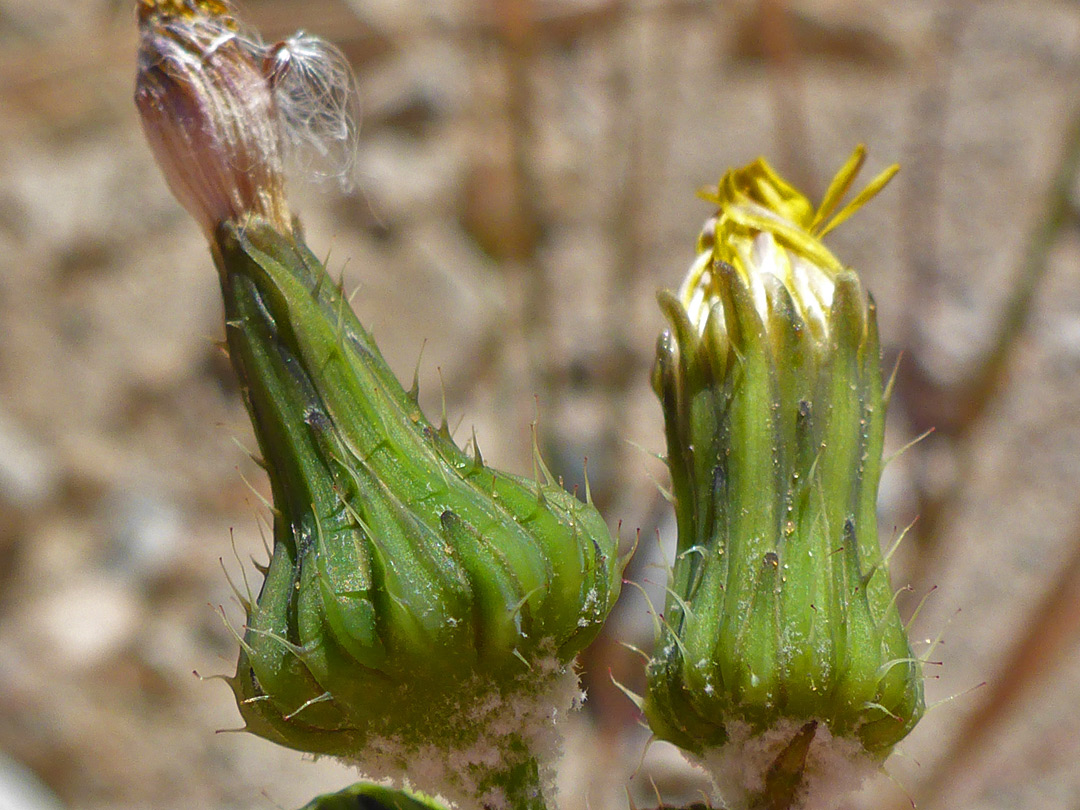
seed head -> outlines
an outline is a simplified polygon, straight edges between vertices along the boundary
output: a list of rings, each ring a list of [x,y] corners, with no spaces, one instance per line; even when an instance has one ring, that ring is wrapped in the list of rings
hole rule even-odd
[[[209,236],[221,222],[241,220],[252,215],[263,218],[282,231],[291,230],[291,217],[285,197],[283,159],[276,101],[271,88],[247,40],[224,4],[213,0],[139,0],[140,39],[135,100],[141,116],[144,132],[172,192]]]

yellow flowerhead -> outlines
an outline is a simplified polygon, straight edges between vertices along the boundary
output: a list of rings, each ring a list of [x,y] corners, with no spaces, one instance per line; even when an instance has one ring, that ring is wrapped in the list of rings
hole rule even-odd
[[[703,195],[718,208],[698,239],[698,255],[678,294],[660,293],[660,303],[671,324],[658,343],[653,383],[663,407],[678,529],[677,552],[663,625],[649,669],[645,710],[653,731],[721,769],[750,777],[745,789],[766,791],[758,802],[782,804],[778,793],[798,786],[824,756],[874,766],[911,730],[923,712],[922,676],[901,623],[877,533],[876,498],[882,463],[885,408],[875,310],[856,277],[820,240],[881,189],[897,170],[889,167],[847,205],[839,207],[866,155],[861,146],[834,179],[818,208],[761,160],[726,174],[715,190]],[[771,757],[731,768],[731,756],[768,750]]]

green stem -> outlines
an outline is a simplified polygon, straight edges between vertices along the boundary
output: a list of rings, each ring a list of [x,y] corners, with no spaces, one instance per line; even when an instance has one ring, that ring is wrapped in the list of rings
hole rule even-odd
[[[522,760],[491,777],[483,788],[501,788],[505,795],[505,806],[513,810],[547,810],[540,781],[538,764],[535,758],[526,754]],[[491,805],[485,805],[485,810],[490,810]]]
[[[811,721],[803,726],[776,758],[765,776],[765,785],[761,792],[752,798],[749,804],[750,810],[788,810],[795,806],[796,797],[803,782],[804,770],[807,754],[816,732],[817,721]]]

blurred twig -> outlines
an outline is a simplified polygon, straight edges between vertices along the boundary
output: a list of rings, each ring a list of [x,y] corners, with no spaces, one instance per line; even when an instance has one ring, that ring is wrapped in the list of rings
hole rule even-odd
[[[901,187],[902,246],[905,256],[908,300],[926,297],[937,287],[938,278],[942,180],[945,157],[945,138],[949,89],[955,65],[957,46],[966,16],[956,3],[947,3],[940,9],[935,34],[925,56],[921,61],[923,72],[912,106]],[[907,318],[902,325],[901,344],[919,352],[921,341],[917,318]],[[931,426],[919,423],[916,432],[921,432]],[[918,309],[909,306],[909,313]]]
[[[940,492],[923,492],[919,504],[920,526],[930,540],[924,542],[923,576],[930,575],[942,556],[934,541],[940,530],[941,519],[951,513],[964,482],[969,478],[974,458],[966,440],[985,414],[1006,376],[1010,359],[1018,338],[1026,326],[1036,291],[1046,272],[1050,253],[1064,227],[1073,219],[1072,190],[1080,173],[1080,113],[1078,109],[1066,132],[1064,150],[1054,175],[1043,213],[1030,237],[1021,267],[989,349],[972,375],[957,385],[944,387],[929,379],[917,362],[901,364],[904,380],[899,388],[917,431],[925,430],[927,425],[936,425],[938,438],[949,441],[956,454],[958,471],[951,485]]]
[[[1055,172],[1045,209],[1030,237],[1024,257],[989,346],[973,370],[962,380],[947,383],[934,379],[923,362],[928,350],[917,317],[906,320],[899,344],[910,349],[911,359],[900,364],[901,382],[897,389],[914,434],[935,430],[934,444],[953,456],[955,471],[945,484],[935,480],[930,468],[942,457],[924,452],[916,458],[922,463],[915,480],[919,519],[915,533],[921,552],[920,577],[931,578],[943,555],[938,547],[943,522],[952,511],[971,470],[972,459],[967,440],[999,392],[1018,338],[1025,328],[1037,288],[1045,275],[1049,254],[1070,214],[1070,193],[1080,167],[1080,111],[1066,133],[1064,153]],[[932,56],[925,60],[926,72],[911,118],[915,126],[909,136],[908,167],[902,210],[910,306],[909,313],[924,311],[916,302],[931,300],[938,294],[942,175],[945,158],[944,137],[949,87],[960,37],[973,5],[966,3],[952,3],[941,8]]]
[[[538,206],[540,191],[531,160],[534,135],[532,123],[533,106],[530,80],[531,66],[536,51],[537,33],[533,0],[502,0],[490,4],[506,80],[505,115],[509,133],[511,227],[515,237],[512,258],[519,267],[524,290],[519,315],[533,373],[547,379],[550,370],[544,361],[551,308],[550,286],[537,255],[542,229],[541,215]]]
[[[1036,292],[1047,272],[1050,252],[1074,215],[1073,190],[1080,174],[1080,108],[1065,132],[1062,154],[1053,176],[1043,211],[1031,233],[1015,281],[988,347],[975,369],[963,381],[946,385],[934,380],[919,361],[925,350],[916,319],[909,320],[902,344],[913,347],[913,360],[901,364],[902,383],[898,388],[914,431],[920,433],[933,427],[955,459],[956,472],[947,486],[936,491],[925,486],[926,476],[918,481],[920,558],[919,574],[925,581],[933,578],[946,556],[939,544],[943,521],[952,514],[976,462],[969,438],[1002,388],[1015,349],[1029,319]],[[942,804],[945,796],[954,801],[956,784],[972,772],[978,758],[1029,689],[1048,675],[1054,664],[1080,634],[1080,533],[1078,526],[1072,555],[1025,626],[1024,634],[1003,659],[980,704],[961,727],[950,748],[922,782],[917,795],[926,803]],[[933,298],[937,284],[941,180],[945,151],[943,138],[949,86],[956,48],[970,6],[953,4],[942,11],[936,51],[915,104],[904,209],[907,262],[913,302]],[[923,455],[923,465],[933,464],[933,458]],[[913,304],[908,311],[917,312],[922,308]]]
[[[935,768],[922,784],[919,793],[927,802],[944,795],[956,798],[949,788],[962,777],[968,775],[977,754],[981,752],[1008,718],[1028,689],[1051,673],[1054,666],[1080,635],[1080,523],[1073,531],[1071,556],[1059,572],[1056,580],[1024,626],[1025,630],[999,666],[997,677],[991,681],[978,707],[966,720],[946,754],[937,761]]]
[[[1065,145],[1059,165],[1054,174],[1045,209],[1029,241],[1020,273],[986,358],[978,371],[966,385],[967,391],[960,423],[966,427],[982,417],[1005,375],[1007,364],[1017,338],[1026,326],[1036,291],[1047,270],[1050,252],[1064,227],[1074,220],[1073,192],[1080,169],[1080,109],[1071,121],[1065,136]]]
[[[922,310],[914,302],[930,300],[937,294],[940,274],[939,225],[941,221],[947,104],[960,36],[967,18],[967,7],[954,2],[942,5],[938,14],[936,32],[923,64],[923,76],[914,100],[907,140],[904,181],[901,187],[902,245],[905,255],[908,310],[909,315],[902,324],[899,342],[912,356],[899,367],[901,382],[898,391],[913,432],[918,436],[929,430],[939,431],[934,440],[950,441],[956,437],[955,422],[938,388],[920,363],[927,350],[920,322],[914,314]],[[929,484],[927,471],[922,469],[914,476],[919,517],[914,536],[923,550],[934,547],[938,535],[942,510],[954,493],[935,492]],[[924,454],[918,457],[924,467],[933,462]]]

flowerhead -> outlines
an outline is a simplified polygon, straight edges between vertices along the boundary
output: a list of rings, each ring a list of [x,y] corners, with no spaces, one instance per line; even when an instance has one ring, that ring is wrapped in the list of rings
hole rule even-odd
[[[654,385],[663,406],[679,536],[663,627],[649,672],[646,714],[655,733],[707,759],[750,738],[771,739],[775,753],[809,735],[841,741],[858,758],[879,762],[910,730],[923,712],[922,677],[899,617],[877,533],[876,498],[882,463],[885,405],[874,303],[863,294],[859,280],[820,240],[883,187],[897,169],[889,168],[843,208],[839,206],[865,157],[861,146],[834,179],[821,205],[815,207],[761,160],[728,174],[704,197],[718,207],[698,239],[698,254],[678,294],[662,293],[659,300],[671,326],[659,340]]]
[[[307,248],[285,202],[282,166],[282,127],[300,125],[278,110],[280,98],[309,102],[304,83],[348,69],[342,57],[331,74],[311,67],[333,52],[306,35],[290,40],[288,61],[277,48],[264,49],[214,0],[142,0],[137,100],[148,139],[173,192],[200,224],[212,246],[223,294],[229,355],[242,387],[273,497],[275,543],[258,596],[240,594],[247,613],[236,674],[230,681],[248,730],[283,745],[358,762],[371,776],[403,776],[428,791],[494,808],[539,800],[538,762],[552,745],[555,719],[581,697],[572,660],[600,629],[618,597],[622,567],[616,544],[599,513],[550,479],[530,480],[487,467],[476,445],[468,454],[421,413],[415,391],[404,390],[320,261]],[[330,94],[328,118],[305,119],[310,137],[352,138],[356,130],[336,125],[352,115],[343,96]]]

